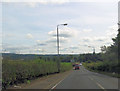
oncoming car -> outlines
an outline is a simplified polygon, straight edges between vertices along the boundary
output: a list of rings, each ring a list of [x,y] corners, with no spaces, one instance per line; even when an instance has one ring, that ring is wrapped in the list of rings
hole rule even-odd
[[[81,66],[82,66],[82,63],[78,64]]]

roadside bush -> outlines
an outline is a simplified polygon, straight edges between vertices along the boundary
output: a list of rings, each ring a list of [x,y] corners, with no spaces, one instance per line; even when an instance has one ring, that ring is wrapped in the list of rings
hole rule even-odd
[[[84,66],[88,68],[89,69],[99,71],[112,72],[116,72],[117,73],[120,68],[120,67],[119,67],[117,62],[115,63],[114,61],[114,65],[112,62],[104,61],[105,62],[98,61],[100,62],[96,62],[86,63],[88,62],[84,63]]]
[[[4,89],[7,86],[20,83],[23,82],[25,82],[27,80],[36,79],[34,78],[39,77],[41,76],[50,74],[58,72],[58,70],[57,63],[54,61],[46,61],[39,59],[37,59],[33,61],[10,61],[12,60],[7,61],[3,61],[2,64],[2,85]],[[61,72],[63,72],[68,70],[73,66],[69,63],[61,63]]]

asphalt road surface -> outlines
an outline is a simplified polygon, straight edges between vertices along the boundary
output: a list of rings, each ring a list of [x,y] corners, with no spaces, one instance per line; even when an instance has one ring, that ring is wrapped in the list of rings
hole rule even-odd
[[[87,70],[82,66],[80,66],[80,70],[72,70],[74,71],[63,80],[61,81],[52,88],[53,89],[104,89],[102,90],[107,89],[118,89],[118,78],[116,78],[100,74],[93,72],[91,72]]]

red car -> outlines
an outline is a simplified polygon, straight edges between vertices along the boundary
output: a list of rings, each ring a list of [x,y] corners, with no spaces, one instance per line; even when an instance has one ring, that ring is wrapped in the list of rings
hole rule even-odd
[[[80,68],[80,66],[79,65],[75,65],[75,70],[79,70]]]

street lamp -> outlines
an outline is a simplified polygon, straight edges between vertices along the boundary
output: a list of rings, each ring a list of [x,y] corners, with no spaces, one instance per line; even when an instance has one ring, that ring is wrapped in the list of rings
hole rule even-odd
[[[93,46],[89,46],[87,47],[93,48],[93,54],[95,54],[95,47]]]
[[[59,35],[58,26],[62,25],[65,26],[68,24],[60,24],[58,25],[57,26],[57,44],[58,56],[59,54]]]
[[[68,24],[64,23],[66,24],[61,24],[57,25],[57,48],[58,56],[59,58],[59,32],[58,27],[61,25],[66,26]],[[58,59],[58,72],[60,72],[60,60]]]

